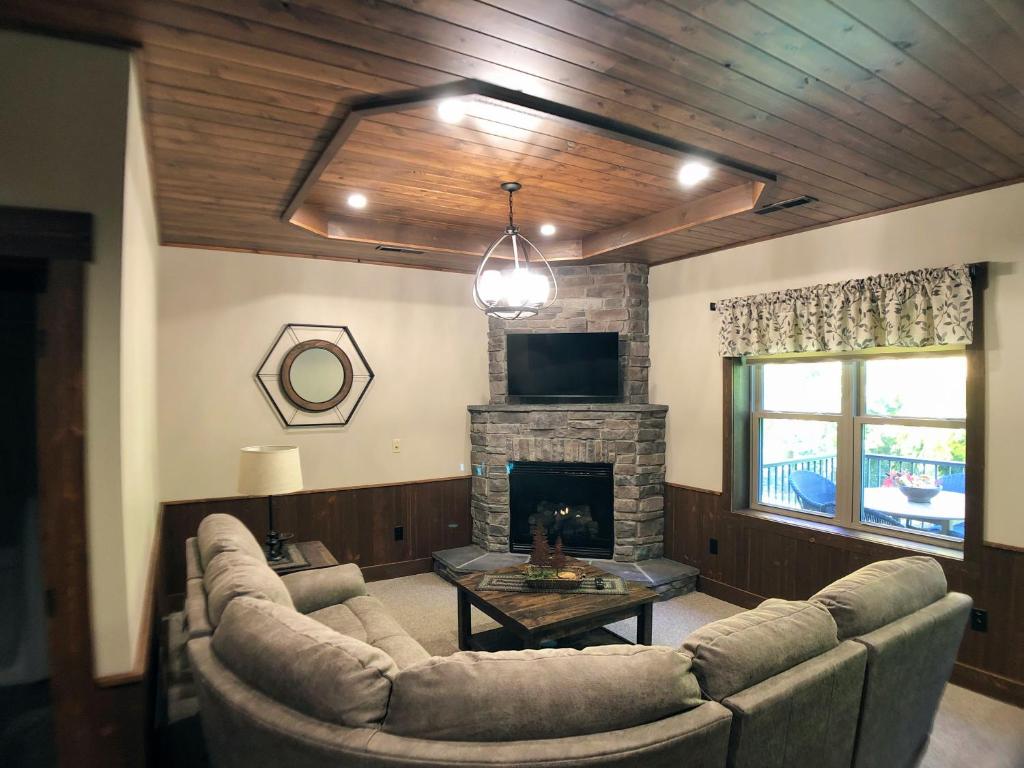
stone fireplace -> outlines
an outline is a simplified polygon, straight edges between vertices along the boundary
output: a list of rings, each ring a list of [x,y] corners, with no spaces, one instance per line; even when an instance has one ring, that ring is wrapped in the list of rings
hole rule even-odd
[[[489,552],[529,552],[530,516],[554,530],[564,527],[563,543],[580,557],[607,557],[629,562],[663,557],[666,406],[648,403],[649,356],[647,266],[632,264],[602,264],[557,267],[558,301],[533,318],[513,322],[490,318],[488,341],[491,403],[470,406],[473,481],[472,492],[473,542]],[[506,335],[510,333],[553,332],[609,332],[618,332],[622,403],[511,405],[507,403]],[[543,494],[535,487],[562,474]],[[597,473],[584,481],[585,470]]]

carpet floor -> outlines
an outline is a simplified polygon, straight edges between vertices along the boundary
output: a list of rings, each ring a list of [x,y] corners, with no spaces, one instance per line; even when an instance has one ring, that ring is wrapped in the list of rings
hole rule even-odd
[[[949,684],[938,712],[929,747],[919,768],[1024,768],[1024,710]],[[370,583],[367,588],[432,655],[448,655],[457,651],[456,589],[435,574],[422,574]],[[693,630],[712,621],[741,612],[741,608],[701,593],[693,593],[656,604],[654,613],[653,638],[655,643],[675,647]],[[498,626],[491,620],[473,608],[472,623],[474,632]],[[626,637],[635,637],[635,619],[611,625],[612,629]]]

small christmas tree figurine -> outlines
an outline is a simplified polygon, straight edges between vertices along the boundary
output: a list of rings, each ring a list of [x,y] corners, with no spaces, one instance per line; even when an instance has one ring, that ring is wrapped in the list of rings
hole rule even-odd
[[[546,531],[542,525],[536,525],[533,531],[533,539],[531,556],[529,562],[531,564],[542,567],[548,567],[551,558],[551,554]]]
[[[564,568],[566,564],[566,556],[563,550],[563,544],[561,536],[557,536],[554,549],[551,559],[551,564],[555,569],[560,570]]]

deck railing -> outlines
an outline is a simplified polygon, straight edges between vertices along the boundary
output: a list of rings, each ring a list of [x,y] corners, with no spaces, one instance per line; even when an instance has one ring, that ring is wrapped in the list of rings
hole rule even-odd
[[[760,481],[761,501],[775,505],[799,508],[799,504],[790,484],[790,476],[797,471],[811,471],[828,479],[835,483],[836,479],[836,455],[823,455],[770,463],[762,465]],[[920,459],[881,454],[865,454],[862,470],[862,480],[864,487],[878,487],[891,471],[928,475],[937,481],[949,475],[964,472],[965,462]]]

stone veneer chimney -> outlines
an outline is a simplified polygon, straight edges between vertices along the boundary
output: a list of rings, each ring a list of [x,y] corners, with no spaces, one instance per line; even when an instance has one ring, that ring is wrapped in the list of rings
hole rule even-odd
[[[555,267],[558,292],[556,303],[533,318],[516,321],[489,320],[488,342],[491,404],[470,406],[473,477],[472,501],[473,541],[489,551],[509,551],[509,497],[508,462],[517,461],[612,463],[614,476],[614,559],[628,562],[663,556],[666,406],[648,404],[649,335],[648,304],[648,266],[622,263]],[[507,403],[506,334],[511,333],[550,332],[618,332],[623,403],[551,405],[520,405]]]

